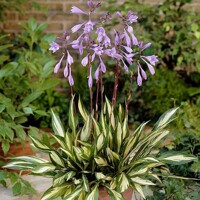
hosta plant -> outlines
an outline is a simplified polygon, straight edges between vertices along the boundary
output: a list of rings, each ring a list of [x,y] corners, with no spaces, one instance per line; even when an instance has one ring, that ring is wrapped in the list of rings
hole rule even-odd
[[[58,116],[52,111],[54,135],[52,135],[57,142],[54,146],[37,138],[31,137],[34,147],[40,151],[49,155],[49,160],[33,156],[25,156],[14,158],[4,167],[8,168],[22,170],[29,170],[35,175],[41,175],[53,178],[52,186],[44,193],[42,200],[61,198],[69,200],[70,199],[86,200],[94,199],[98,200],[98,189],[102,186],[106,188],[109,194],[112,199],[124,199],[122,193],[130,187],[135,191],[139,192],[144,197],[143,186],[155,185],[156,181],[160,181],[160,176],[170,176],[167,166],[167,163],[181,164],[192,160],[195,158],[184,155],[159,155],[159,152],[155,150],[167,135],[169,131],[165,129],[166,125],[172,121],[177,109],[172,109],[163,114],[153,128],[149,131],[145,131],[146,122],[142,124],[134,131],[129,131],[127,120],[120,105],[115,114],[111,110],[111,105],[107,100],[104,106],[104,111],[101,113],[99,121],[95,120],[92,115],[87,113],[79,100],[78,106],[84,125],[79,128],[78,117],[73,108],[73,101],[71,102],[69,114],[69,129],[65,132]]]
[[[93,16],[100,3],[89,0],[87,12],[75,6],[72,7],[71,13],[83,15],[88,21],[75,25],[71,30],[71,34],[75,33],[75,36],[71,37],[65,32],[62,37],[58,37],[56,41],[50,44],[50,49],[54,52],[61,51],[60,61],[55,65],[54,72],[57,73],[61,67],[62,62],[65,61],[64,75],[67,79],[71,88],[71,94],[72,98],[69,110],[67,131],[64,129],[57,114],[52,111],[54,135],[56,145],[51,145],[48,140],[41,140],[32,136],[31,138],[34,147],[40,151],[49,154],[49,160],[31,156],[25,157],[12,158],[10,162],[4,168],[8,168],[22,170],[30,170],[33,174],[46,176],[54,178],[52,185],[43,195],[42,200],[52,200],[58,197],[69,200],[98,200],[98,191],[102,187],[106,190],[112,199],[120,200],[124,198],[122,193],[130,188],[138,192],[145,198],[143,191],[143,186],[154,185],[156,181],[160,181],[160,175],[169,176],[166,163],[173,163],[174,162],[178,164],[191,161],[193,157],[181,155],[159,155],[159,151],[155,150],[166,136],[168,132],[165,128],[168,123],[172,121],[177,109],[172,109],[162,115],[151,131],[145,132],[146,123],[141,124],[135,131],[129,131],[128,124],[128,106],[131,99],[131,86],[128,92],[124,110],[121,105],[116,105],[117,92],[119,79],[122,69],[130,75],[130,84],[134,79],[134,66],[137,72],[137,84],[141,87],[143,80],[147,80],[147,75],[145,71],[145,65],[152,75],[155,73],[154,66],[158,61],[155,55],[147,56],[145,51],[151,44],[149,43],[145,44],[137,39],[132,28],[132,24],[137,22],[138,17],[131,11],[124,15],[117,11],[116,16],[122,23],[122,29],[114,30],[114,37],[110,37],[106,32],[103,25],[112,19],[109,13],[100,18],[99,22],[93,21]],[[82,104],[80,98],[77,105],[74,95],[73,90],[75,82],[73,76],[74,71],[73,66],[74,60],[70,52],[71,49],[78,52],[81,58],[81,65],[88,70],[88,82],[90,101],[90,113]],[[111,103],[105,96],[106,90],[103,85],[102,77],[109,69],[104,63],[105,59],[112,59],[116,64],[116,70],[111,69],[112,74],[114,70],[114,85]],[[95,84],[96,86],[95,95],[93,95]],[[78,39],[70,40],[78,35]]]

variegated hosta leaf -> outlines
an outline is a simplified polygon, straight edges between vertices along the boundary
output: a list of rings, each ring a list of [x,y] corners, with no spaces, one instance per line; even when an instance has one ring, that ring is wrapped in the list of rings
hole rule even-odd
[[[140,178],[141,177],[135,177],[130,179],[135,183],[142,185],[156,185],[154,183],[148,180]]]
[[[111,189],[112,188],[106,187],[109,194],[112,198],[112,199],[119,200],[124,200],[123,196],[121,195],[123,194],[121,194],[116,191]]]
[[[115,139],[116,143],[115,144],[116,148],[116,152],[119,153],[121,147],[123,134],[122,129],[122,127],[119,121],[117,124],[117,128],[114,134],[115,134]]]
[[[122,132],[123,132],[122,137],[123,141],[127,136],[128,138],[128,132],[129,134],[128,129],[128,120],[129,119],[125,118],[123,123]]]
[[[57,187],[52,187],[47,190],[43,195],[41,199],[42,200],[52,200],[62,196],[65,192],[67,188],[68,186],[69,188],[69,186],[65,184]]]
[[[112,179],[113,178],[109,176],[105,176],[102,172],[96,172],[95,175],[97,180],[104,180],[111,181]]]
[[[81,187],[76,187],[76,189],[72,190],[71,191],[68,195],[64,197],[64,200],[73,200],[77,198],[82,192],[82,187],[80,186]]]
[[[22,160],[28,163],[36,164],[40,163],[39,164],[45,163],[49,163],[49,161],[45,159],[34,156],[20,156],[18,157],[10,157],[11,160]]]
[[[115,152],[111,150],[111,149],[107,147],[106,149],[107,155],[109,160],[113,162],[118,161],[120,160],[120,156]]]
[[[138,168],[136,169],[138,170],[134,169],[131,171],[129,172],[131,173],[128,173],[130,177],[139,175],[143,175],[147,173],[148,169],[148,167],[143,168],[138,169]]]
[[[65,137],[65,141],[64,139],[67,149],[70,151],[72,151],[72,137],[71,133],[66,132]]]
[[[3,168],[11,169],[16,170],[32,170],[34,167],[34,165],[28,162],[23,161],[19,160],[15,160],[15,161],[10,162],[3,166]]]
[[[86,176],[83,174],[82,177],[83,183],[83,187],[86,192],[89,192],[89,182]]]
[[[63,139],[64,138],[58,135],[54,135],[52,134],[53,137],[58,143],[62,148],[66,148],[66,144]]]
[[[134,132],[132,136],[128,139],[126,144],[125,146],[124,155],[123,153],[123,158],[126,158],[124,161],[125,163],[126,159],[128,159],[129,156],[128,156],[131,151],[135,148],[138,143],[138,141],[144,129],[144,128],[148,122],[144,122],[146,123],[142,123]]]
[[[160,142],[161,142],[162,139],[169,134],[169,131],[168,130],[165,130],[161,131],[157,137],[152,141],[151,146],[155,146]]]
[[[103,134],[100,134],[98,137],[96,147],[97,147],[97,151],[101,150],[104,145],[105,147],[105,138]]]
[[[49,163],[49,161],[44,159],[33,156],[22,156],[18,157],[13,157],[9,158],[12,160],[2,168],[6,168],[18,170],[29,170],[33,169],[36,165],[41,164]]]
[[[101,134],[100,128],[96,120],[92,117],[94,128],[94,133],[96,137]]]
[[[92,117],[88,116],[84,125],[81,131],[80,137],[81,141],[88,141],[89,137],[90,138],[92,130],[91,129],[91,118]]]
[[[147,199],[146,198],[144,194],[143,190],[140,184],[134,183],[134,186],[137,192],[141,195],[143,199]]]
[[[94,158],[96,163],[98,164],[96,165],[103,166],[107,166],[108,165],[107,161],[103,158],[99,156],[98,156]]]
[[[55,133],[56,134],[61,136],[64,137],[64,129],[60,120],[59,116],[55,114],[53,110],[51,110],[52,116],[52,126]]]
[[[61,155],[60,155],[54,151],[51,151],[49,155],[52,161],[58,165],[62,167],[65,167],[64,163],[61,157]]]
[[[166,163],[179,165],[182,164],[188,163],[196,160],[196,158],[192,156],[188,156],[181,154],[174,155],[173,153],[167,153],[166,155],[162,155],[160,158],[160,160]]]
[[[79,96],[78,104],[78,108],[80,113],[84,120],[85,122],[87,120],[88,116],[87,112],[86,111],[82,104],[80,97]]]
[[[107,132],[109,132],[107,130],[105,121],[103,113],[101,113],[100,118],[100,122],[102,129],[103,135],[104,133],[105,138],[108,138]]]
[[[98,190],[98,185],[97,183],[91,192],[87,197],[86,200],[98,200],[99,193]]]
[[[174,108],[172,109],[171,109],[166,112],[162,115],[161,116],[157,122],[156,123],[154,127],[154,131],[156,129],[160,129],[166,127],[166,125],[170,123],[172,120],[173,122],[173,118],[178,109],[179,108]]]
[[[115,128],[115,119],[112,106],[111,105],[108,99],[107,98],[106,96],[105,100],[106,98],[106,105],[110,120],[111,124],[113,128],[114,130]]]
[[[118,182],[120,191],[123,192],[128,189],[130,185],[129,181],[127,177],[123,172],[118,178]]]
[[[49,151],[51,149],[49,147],[37,139],[31,136],[28,137],[30,137],[33,144],[35,148],[46,151]]]
[[[36,167],[32,169],[32,172],[36,174],[42,174],[48,172],[54,172],[54,171],[56,168],[56,166],[50,163],[45,163],[47,164],[41,164]]]
[[[73,97],[70,103],[69,113],[68,118],[69,116],[68,122],[69,126],[71,129],[74,136],[75,136],[77,124],[77,116],[75,115],[74,108],[74,97]]]

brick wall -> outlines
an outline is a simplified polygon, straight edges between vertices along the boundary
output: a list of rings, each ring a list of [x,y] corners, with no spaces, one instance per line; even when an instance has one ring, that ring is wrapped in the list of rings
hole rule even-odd
[[[59,34],[66,30],[69,30],[76,22],[81,21],[82,16],[75,15],[70,14],[70,9],[72,5],[76,5],[82,8],[86,7],[87,0],[33,0],[38,2],[44,6],[48,8],[48,13],[44,14],[43,12],[36,10],[30,6],[25,6],[24,9],[25,12],[24,15],[20,15],[20,14],[13,11],[7,12],[5,15],[5,21],[1,26],[0,28],[9,33],[16,33],[20,31],[21,29],[19,25],[20,22],[25,22],[28,18],[33,17],[39,22],[47,22],[48,24],[46,31],[50,33]],[[193,0],[192,4],[188,6],[194,9],[199,9],[200,11],[200,0]],[[141,0],[141,2],[148,3],[153,5],[154,4],[160,3],[164,0]],[[122,2],[126,0],[118,0],[118,3],[124,3]],[[106,0],[102,0],[105,1],[106,3]]]

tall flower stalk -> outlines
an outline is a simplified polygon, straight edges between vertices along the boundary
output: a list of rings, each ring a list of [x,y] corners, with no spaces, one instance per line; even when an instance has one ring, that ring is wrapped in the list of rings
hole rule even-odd
[[[87,65],[88,73],[88,85],[90,96],[90,109],[92,116],[95,112],[95,118],[98,119],[98,109],[99,93],[101,93],[101,110],[103,107],[103,103],[104,89],[102,81],[102,77],[107,71],[107,65],[103,62],[107,59],[112,59],[116,60],[115,79],[112,98],[112,111],[114,108],[116,103],[119,78],[122,70],[131,74],[130,80],[133,81],[133,71],[131,71],[130,67],[134,62],[137,69],[137,79],[136,79],[138,86],[141,86],[143,81],[147,79],[147,75],[143,67],[144,63],[147,67],[152,75],[155,73],[154,66],[158,61],[157,56],[153,55],[147,56],[143,55],[143,51],[150,47],[151,43],[144,44],[143,42],[138,40],[134,33],[133,24],[138,22],[138,16],[133,11],[129,11],[126,15],[122,15],[120,12],[116,12],[116,16],[121,22],[122,27],[121,30],[117,30],[113,29],[114,37],[108,36],[113,34],[111,30],[108,34],[103,26],[107,21],[113,20],[108,12],[105,16],[100,17],[99,21],[93,21],[96,10],[102,3],[99,1],[88,0],[88,8],[86,11],[74,6],[70,9],[72,14],[83,15],[87,16],[87,20],[72,27],[69,35],[64,34],[64,38],[59,38],[50,44],[50,50],[54,53],[59,50],[63,53],[53,72],[57,73],[61,67],[61,63],[65,60],[64,75],[67,79],[71,88],[73,88],[74,82],[72,71],[74,60],[70,52],[72,50],[76,50],[81,58],[81,66],[86,67]],[[96,96],[95,105],[93,105],[93,92],[94,82],[96,82]],[[131,97],[131,93],[129,90],[126,108],[126,112],[128,112],[128,107]],[[71,35],[76,33],[78,36],[75,40],[71,40]]]

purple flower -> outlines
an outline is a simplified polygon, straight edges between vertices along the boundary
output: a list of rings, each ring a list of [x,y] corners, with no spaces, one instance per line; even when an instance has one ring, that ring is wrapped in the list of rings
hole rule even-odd
[[[91,88],[92,88],[93,83],[92,74],[92,67],[90,67],[89,72],[88,83],[88,87]]]
[[[82,24],[78,24],[71,28],[72,33],[74,33],[78,31],[85,23],[80,23]]]
[[[137,83],[139,87],[140,86],[142,85],[142,78],[140,74],[139,68],[138,69]]]
[[[53,52],[54,53],[58,50],[60,49],[59,43],[58,45],[56,42],[52,42],[51,44],[50,42],[50,46],[49,50]]]
[[[101,57],[99,57],[100,61],[100,67],[103,73],[107,72],[106,71],[106,67]]]
[[[121,58],[122,60],[122,56],[116,52],[116,48],[114,46],[112,49],[108,49],[104,50],[104,53],[109,56],[120,60]]]
[[[152,43],[148,43],[144,45],[143,46],[143,42],[139,42],[138,45],[142,52],[143,51],[152,45],[150,44]]]
[[[142,56],[145,58],[149,61],[151,65],[155,66],[156,62],[158,62],[157,56],[153,55],[151,56]]]
[[[68,75],[68,64],[66,64],[66,66],[64,70],[64,76],[67,77]]]
[[[68,54],[67,58],[67,62],[70,66],[74,61],[72,57],[69,52],[68,50],[67,52],[67,56]]]
[[[86,34],[90,33],[93,29],[93,27],[95,24],[95,23],[89,20],[86,24],[85,22],[84,33]]]
[[[103,47],[99,46],[97,46],[93,49],[95,53],[95,54],[100,55],[102,55],[104,51],[103,52]]]
[[[70,72],[70,76],[69,74],[68,79],[70,86],[73,86],[74,84],[74,80]]]
[[[98,27],[96,33],[98,34],[97,41],[100,42],[103,40],[103,36],[104,38],[106,34],[105,33],[105,29],[102,27]]]
[[[94,12],[97,7],[98,9],[98,7],[102,5],[100,4],[102,3],[98,2],[96,4],[91,0],[89,0],[88,3],[88,7],[90,8],[90,12]]]
[[[131,47],[131,40],[128,34],[124,28],[124,34],[126,42],[126,45],[129,47]]]
[[[143,70],[139,62],[137,62],[138,70],[139,71],[141,71],[142,77],[142,78],[146,80],[147,78],[146,72]]]
[[[96,70],[94,75],[96,80],[100,80],[99,79],[100,65]]]
[[[126,17],[127,18],[127,22],[131,24],[134,22],[137,22],[138,16],[135,15],[132,11],[128,11],[128,13]]]
[[[89,54],[83,58],[81,63],[84,67],[85,66],[88,64],[89,58],[88,59],[89,55]]]
[[[155,74],[155,69],[154,71],[153,65],[154,67],[157,61],[158,63],[157,56],[153,55],[151,56],[141,56],[141,58],[147,65],[149,70],[152,75]]]
[[[117,17],[123,18],[122,14],[118,11],[116,13]]]
[[[124,69],[127,73],[128,71],[128,67],[123,60],[122,61],[124,65]]]
[[[91,88],[92,88],[93,82],[91,74],[90,73],[88,80],[88,87]]]
[[[77,7],[75,6],[74,5],[71,9],[71,13],[78,14],[83,14],[88,15],[88,14]]]
[[[134,45],[138,45],[138,41],[134,34],[133,33],[133,28],[130,26],[129,25],[127,30],[130,34],[132,38],[132,44]]]
[[[60,68],[62,61],[65,55],[63,53],[63,55],[60,60],[56,65],[54,69],[54,73],[57,73]]]

